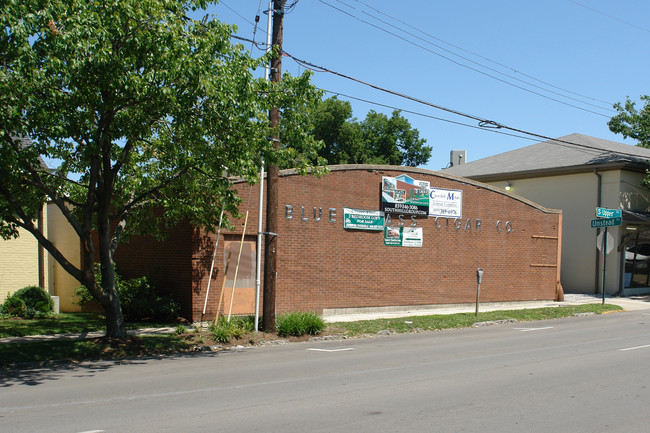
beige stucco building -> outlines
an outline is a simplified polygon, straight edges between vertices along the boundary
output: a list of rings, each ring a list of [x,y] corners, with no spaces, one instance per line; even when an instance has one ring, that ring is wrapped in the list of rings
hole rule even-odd
[[[553,140],[550,140],[469,163],[458,163],[465,158],[456,158],[456,165],[443,171],[494,185],[548,207],[563,210],[562,266],[561,281],[566,293],[602,293],[604,281],[606,293],[627,295],[650,292],[649,271],[650,258],[642,254],[645,244],[650,248],[650,192],[640,184],[649,166],[650,149],[600,139],[579,134],[573,134]],[[608,228],[608,249],[613,246],[613,250],[606,256],[602,254],[604,229],[591,228],[591,220],[596,219],[595,211],[597,207],[622,210],[622,225]],[[626,249],[632,249],[640,245],[636,258],[633,251],[626,253]]]

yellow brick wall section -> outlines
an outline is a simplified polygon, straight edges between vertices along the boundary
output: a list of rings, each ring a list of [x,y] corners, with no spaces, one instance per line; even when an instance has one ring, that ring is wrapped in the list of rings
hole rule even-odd
[[[0,302],[4,302],[9,292],[12,293],[24,287],[31,285],[38,285],[39,281],[38,264],[38,241],[28,232],[21,230],[19,238],[7,240],[0,240]]]

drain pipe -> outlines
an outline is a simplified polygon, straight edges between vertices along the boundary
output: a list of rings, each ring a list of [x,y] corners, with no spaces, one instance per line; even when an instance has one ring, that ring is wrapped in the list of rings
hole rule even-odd
[[[600,251],[596,248],[596,255],[595,278],[595,289],[594,293],[597,294],[599,293],[600,279]],[[600,175],[597,168],[594,168],[593,171],[598,178],[597,189],[597,200],[596,207],[601,207],[602,193],[602,175]],[[597,227],[596,233],[597,237],[600,233],[601,229]]]

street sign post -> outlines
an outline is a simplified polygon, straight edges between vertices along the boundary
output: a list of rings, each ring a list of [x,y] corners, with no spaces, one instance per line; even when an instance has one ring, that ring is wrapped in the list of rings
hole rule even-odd
[[[596,210],[596,217],[603,218],[619,218],[622,216],[621,211],[620,209],[610,209],[597,207]]]
[[[591,228],[597,228],[619,226],[622,224],[622,218],[620,217],[616,217],[612,218],[603,218],[595,219],[591,220]]]

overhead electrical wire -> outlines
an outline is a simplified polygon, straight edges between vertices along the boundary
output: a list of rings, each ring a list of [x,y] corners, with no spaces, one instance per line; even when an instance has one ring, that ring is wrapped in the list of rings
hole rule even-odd
[[[502,124],[498,122],[470,114],[465,113],[424,100],[376,85],[361,80],[297,58],[283,50],[283,55],[290,58],[297,63],[304,67],[316,72],[323,72],[332,74],[383,92],[453,114],[473,120],[478,122],[478,127],[488,130],[495,129],[503,129],[520,134],[552,142],[586,149],[592,152],[599,153],[600,151],[590,146],[561,139],[555,138]],[[608,152],[638,158],[640,156],[631,152],[613,151]]]
[[[320,88],[319,90],[335,95],[342,96],[351,99],[369,104],[399,111],[448,123],[460,126],[477,129],[483,131],[487,131],[523,139],[534,141],[537,140],[533,138],[501,131],[497,129],[488,129],[478,126],[466,123],[451,120],[427,114],[406,109],[357,97],[340,92],[327,90]]]
[[[525,73],[518,69],[496,61],[477,53],[451,43],[415,27],[408,23],[396,17],[389,15],[382,11],[360,0],[353,0],[384,16],[400,23],[432,39],[440,42],[451,47],[482,59],[513,72],[513,73],[521,75],[546,86],[586,99],[605,104],[610,107],[614,105],[612,102],[606,101],[572,91],[555,85]],[[366,11],[361,11],[365,14],[371,16]]]
[[[291,59],[299,65],[315,72],[320,72],[329,73],[358,83],[392,95],[425,105],[456,115],[476,121],[478,125],[472,125],[447,119],[441,118],[403,109],[350,96],[342,93],[324,90],[329,93],[338,94],[349,98],[376,105],[399,110],[405,112],[431,118],[437,120],[462,126],[493,132],[528,140],[545,140],[557,145],[574,147],[579,147],[583,151],[595,154],[601,153],[601,151],[590,146],[547,136],[517,128],[512,127],[490,120],[477,116],[465,113],[427,101],[378,86],[361,80],[297,58],[283,50],[283,55]],[[231,37],[243,41],[251,43],[259,49],[265,49],[266,44],[256,42],[252,40],[232,34]],[[640,156],[631,152],[609,151],[612,153],[637,158]],[[512,132],[499,131],[502,129]]]
[[[312,71],[317,72],[329,73],[392,95],[418,103],[456,115],[476,121],[478,125],[473,125],[441,118],[394,107],[383,104],[361,99],[340,93],[326,90],[324,91],[341,95],[364,102],[395,109],[413,114],[420,115],[441,121],[485,131],[496,132],[501,134],[534,141],[540,139],[555,143],[553,144],[582,148],[582,150],[594,154],[599,154],[601,151],[592,147],[582,144],[556,138],[508,126],[495,121],[462,112],[398,92],[381,87],[364,81],[297,58],[283,50],[282,54],[295,62],[301,66]],[[613,153],[638,158],[639,156],[633,153],[616,151],[610,151]],[[233,38],[247,42],[253,42],[252,40],[235,35],[231,35]],[[504,129],[512,132],[498,131]],[[264,45],[257,42],[255,45]]]
[[[650,33],[650,30],[646,28],[637,25],[621,19],[611,15],[589,6],[583,4],[574,0],[567,0],[570,2],[589,10],[602,15],[619,22],[646,32]],[[612,4],[614,3],[609,3]]]
[[[607,118],[611,116],[572,104],[524,87],[495,76],[476,68],[457,61],[449,57],[434,51],[404,37],[390,31],[380,26],[358,17],[331,4],[323,0],[318,0],[322,3],[352,18],[377,29],[442,58],[459,66],[463,67],[503,83],[527,92],[564,105]],[[456,54],[455,55],[473,63],[477,63],[463,57]],[[580,103],[593,106],[595,105],[579,100]],[[562,97],[578,101],[574,98],[562,95]],[[526,84],[539,88],[540,87],[526,82]],[[545,89],[543,90],[552,93],[558,93]],[[518,81],[525,81],[514,78]],[[491,69],[483,65],[486,69]],[[341,3],[340,0],[335,0]],[[379,19],[380,22],[385,22]]]

